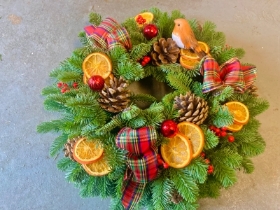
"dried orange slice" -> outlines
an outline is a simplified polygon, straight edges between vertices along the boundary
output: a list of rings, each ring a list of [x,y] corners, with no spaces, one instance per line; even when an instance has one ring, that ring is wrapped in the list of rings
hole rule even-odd
[[[103,77],[103,79],[105,79],[111,74],[112,70],[112,64],[110,59],[106,54],[98,52],[96,52],[87,56],[84,60],[82,66],[83,71],[86,78],[87,79],[94,75],[99,75]]]
[[[103,149],[101,145],[98,143],[94,141],[89,141],[85,138],[80,138],[75,144],[73,148],[73,157],[78,163],[83,164],[88,164],[93,162],[97,160],[101,157],[103,153]]]
[[[187,58],[185,59],[200,60],[199,56],[196,53],[189,49],[181,49],[180,53],[182,57]],[[201,50],[205,52],[207,55],[209,52],[209,47],[206,43],[199,41],[198,42],[199,47],[200,45]]]
[[[203,149],[205,142],[204,138],[204,134],[201,128],[197,125],[193,123],[187,122],[182,122],[177,125],[178,127],[179,132],[183,134],[188,137],[191,143],[192,143],[193,155],[192,157],[195,158],[199,156]]]
[[[243,125],[247,123],[249,119],[249,111],[247,107],[242,103],[237,101],[233,101],[225,104],[228,108],[231,113],[232,113],[234,118],[234,122],[235,124],[239,124]]]
[[[193,69],[199,62],[198,60],[190,59],[186,58],[182,56],[180,58],[180,64],[185,68],[189,69]]]
[[[82,166],[89,175],[96,176],[102,176],[108,174],[110,172],[110,168],[108,164],[106,159],[105,158],[105,153],[102,154],[101,158],[94,162],[89,164],[83,164]]]
[[[181,168],[185,167],[191,162],[193,154],[191,143],[187,137],[182,134],[178,133],[174,136],[175,137],[169,138],[169,143],[163,144],[161,146],[161,153],[162,157],[166,163],[170,166],[174,168]]]
[[[234,124],[228,126],[224,126],[228,129],[227,130],[234,132],[236,132],[242,129],[243,125],[239,124],[232,123]]]
[[[144,25],[144,24],[148,24],[152,22],[154,18],[154,17],[153,13],[149,12],[145,12],[141,13],[135,16],[135,18],[134,18],[138,26],[139,27],[143,27]],[[146,20],[145,21],[142,25],[141,23],[138,23],[137,19],[138,19],[141,14],[141,17]]]

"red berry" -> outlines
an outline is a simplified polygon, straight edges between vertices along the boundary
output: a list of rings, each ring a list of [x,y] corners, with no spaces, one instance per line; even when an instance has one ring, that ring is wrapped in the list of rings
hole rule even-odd
[[[223,131],[227,131],[227,128],[226,127],[222,127],[221,130]]]
[[[163,136],[168,137],[170,138],[175,136],[178,131],[177,123],[172,120],[165,120],[161,125],[161,134],[162,132]]]
[[[232,143],[232,142],[236,141],[235,140],[234,136],[230,135],[229,137],[228,135],[228,141]]]
[[[209,173],[207,174],[212,174],[214,171],[214,166],[213,165],[209,165],[208,168],[207,172]]]
[[[163,163],[163,166],[166,170],[169,166],[168,163],[164,162]]]
[[[206,154],[203,152],[201,152],[200,156],[203,158],[205,158]]]
[[[63,87],[66,87],[67,89],[68,85],[67,83],[63,83]]]
[[[227,134],[227,132],[225,131],[221,131],[220,134],[221,137],[225,137]]]
[[[144,61],[142,61],[141,64],[143,67],[147,65],[148,64]]]
[[[213,125],[211,125],[210,127],[209,125],[209,129],[213,131],[217,128]]]
[[[99,91],[103,89],[105,81],[100,75],[95,75],[91,77],[88,80],[88,84],[91,89],[95,91]]]
[[[220,129],[219,128],[215,128],[215,130],[214,130],[216,134],[220,133]]]
[[[66,87],[65,87],[61,89],[61,93],[64,93],[69,91],[70,90]]]
[[[76,82],[74,82],[72,86],[74,87],[72,88],[77,88],[78,87],[78,83]]]
[[[210,160],[208,159],[206,159],[204,160],[206,164],[209,164],[210,162]]]
[[[63,84],[62,82],[58,82],[57,85],[58,88],[61,88]]]
[[[149,56],[144,56],[143,61],[146,61],[144,62],[149,63],[151,59]]]

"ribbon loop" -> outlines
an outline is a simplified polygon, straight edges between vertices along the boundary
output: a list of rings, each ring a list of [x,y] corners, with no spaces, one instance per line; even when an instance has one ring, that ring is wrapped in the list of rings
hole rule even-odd
[[[252,65],[241,65],[238,58],[233,58],[229,60],[220,66],[219,66],[217,62],[214,58],[210,57],[206,57],[202,62],[202,66],[200,72],[204,76],[203,83],[203,87],[202,91],[205,93],[218,89],[224,86],[231,86],[239,92],[243,92],[247,89],[253,84],[256,79],[256,67]]]
[[[123,190],[122,203],[125,209],[133,209],[140,199],[144,191],[147,182],[157,178],[158,168],[156,144],[157,134],[155,128],[151,126],[148,126],[137,129],[133,129],[126,127],[120,130],[116,138],[116,144],[119,148],[124,149],[128,151],[127,162],[128,167],[124,177]]]
[[[91,42],[94,47],[100,48],[104,50],[110,50],[118,46],[128,50],[132,47],[131,41],[128,33],[126,29],[117,23],[114,19],[110,18],[105,18],[107,19],[103,20],[99,26],[95,26],[91,25],[85,27],[84,29],[88,38]]]

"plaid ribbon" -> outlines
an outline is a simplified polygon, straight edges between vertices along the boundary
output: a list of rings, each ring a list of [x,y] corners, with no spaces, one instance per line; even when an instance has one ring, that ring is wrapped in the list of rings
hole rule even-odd
[[[123,190],[122,203],[125,209],[132,209],[136,206],[140,199],[144,191],[147,182],[152,180],[157,177],[158,170],[157,155],[155,143],[156,143],[157,135],[155,128],[150,126],[137,129],[133,129],[126,127],[120,130],[116,138],[116,143],[119,148],[124,149],[128,151],[128,158],[127,163],[128,167],[124,179]]]
[[[241,65],[239,60],[237,58],[233,58],[224,63],[220,67],[213,57],[206,57],[202,65],[200,72],[204,76],[203,83],[203,88],[202,90],[204,94],[211,91],[228,85],[232,87],[241,92],[243,92],[253,84],[256,79],[256,67],[252,65]]]
[[[84,29],[88,38],[91,42],[94,47],[100,48],[104,50],[110,50],[117,46],[123,47],[124,48],[128,50],[132,47],[130,38],[128,33],[126,29],[125,28],[120,26],[114,19],[110,18],[105,18],[107,19],[103,20],[99,26],[95,26],[91,25],[85,27]]]

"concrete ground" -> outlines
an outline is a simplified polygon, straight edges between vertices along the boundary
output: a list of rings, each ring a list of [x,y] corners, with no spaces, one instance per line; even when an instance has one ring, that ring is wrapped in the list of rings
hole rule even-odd
[[[267,144],[265,152],[261,155],[253,159],[256,168],[253,174],[249,175],[239,174],[238,184],[222,192],[222,196],[218,199],[204,199],[200,201],[200,210],[231,210],[235,209],[244,210],[280,210],[280,157],[279,153],[280,131],[279,121],[280,59],[280,4],[278,0],[256,0],[246,1],[240,0],[230,1],[214,0],[210,1],[204,0],[181,0],[165,1],[147,0],[143,1],[131,0],[82,0],[78,1],[70,0],[66,1],[60,0],[0,0],[0,53],[2,57],[0,63],[0,146],[0,210],[57,210],[61,209],[100,210],[108,210],[109,202],[98,198],[81,199],[73,185],[66,182],[63,173],[56,169],[56,160],[49,157],[49,147],[56,135],[52,134],[41,135],[36,133],[36,126],[43,121],[47,121],[57,118],[56,113],[49,113],[43,109],[44,98],[40,95],[41,89],[52,83],[48,76],[51,70],[59,65],[59,63],[71,54],[72,50],[79,46],[77,35],[88,22],[88,13],[93,12],[99,12],[104,17],[111,16],[120,21],[135,15],[143,9],[155,6],[165,11],[180,9],[188,19],[195,18],[202,22],[209,20],[216,23],[218,30],[225,32],[228,45],[245,48],[246,54],[242,61],[256,64],[258,68],[258,79],[259,95],[270,102],[270,109],[258,117],[262,123],[260,131]]]

